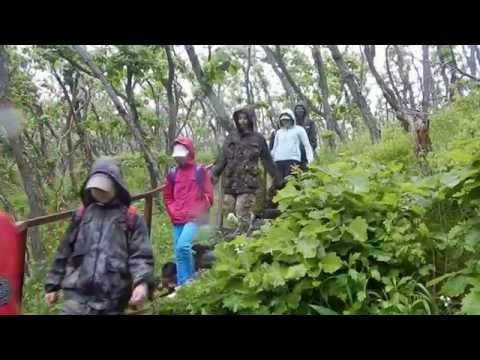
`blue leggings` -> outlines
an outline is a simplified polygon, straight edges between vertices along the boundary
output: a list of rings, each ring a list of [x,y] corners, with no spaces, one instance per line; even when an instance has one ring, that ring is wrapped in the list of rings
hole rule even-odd
[[[197,234],[199,228],[197,224],[191,222],[184,224],[173,224],[173,233],[177,271],[177,285],[183,285],[195,275],[195,269],[192,251],[192,242]]]

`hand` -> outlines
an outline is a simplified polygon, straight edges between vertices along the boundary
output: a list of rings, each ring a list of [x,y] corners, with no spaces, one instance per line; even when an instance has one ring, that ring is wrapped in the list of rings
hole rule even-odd
[[[45,302],[50,306],[54,304],[58,301],[58,292],[50,292],[45,295]]]
[[[144,303],[147,297],[148,293],[148,289],[147,284],[144,283],[137,285],[133,291],[130,301],[129,300],[130,305],[140,305]]]

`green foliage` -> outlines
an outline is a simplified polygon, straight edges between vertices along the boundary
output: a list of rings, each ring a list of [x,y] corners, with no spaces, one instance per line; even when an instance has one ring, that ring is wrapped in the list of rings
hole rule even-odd
[[[212,55],[210,59],[204,64],[203,69],[206,80],[211,85],[224,83],[225,79],[227,75],[235,75],[241,66],[238,63],[231,55],[231,54],[222,49],[217,49]]]
[[[480,156],[478,136],[466,140],[471,135],[461,130],[452,133],[453,140],[428,159],[432,168],[432,176],[420,176],[409,138],[395,128],[384,132],[384,140],[378,145],[366,145],[361,142],[344,146],[336,160],[322,165],[318,162],[310,166],[310,172],[293,177],[276,198],[283,215],[250,238],[242,236],[216,247],[217,262],[212,270],[193,284],[182,288],[175,299],[157,301],[154,313],[171,314],[428,314],[451,313],[480,314],[480,263],[478,259],[480,230]],[[469,117],[474,108],[457,102],[462,115]],[[440,137],[443,124],[433,134]],[[469,99],[466,104],[477,101]]]

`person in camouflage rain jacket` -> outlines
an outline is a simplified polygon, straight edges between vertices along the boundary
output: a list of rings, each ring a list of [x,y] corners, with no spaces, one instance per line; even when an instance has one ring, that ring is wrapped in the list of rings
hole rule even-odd
[[[224,176],[223,183],[225,196],[224,197],[224,212],[228,214],[231,212],[235,213],[240,221],[241,228],[245,228],[249,224],[254,212],[256,201],[256,194],[260,186],[261,174],[258,167],[258,162],[261,159],[265,168],[274,181],[274,186],[280,186],[281,180],[278,172],[271,156],[268,146],[264,137],[259,133],[255,131],[255,123],[256,117],[253,109],[247,107],[238,110],[234,112],[233,117],[237,131],[229,135],[223,144],[223,148],[212,170],[215,183],[222,172]]]
[[[64,239],[60,245],[51,270],[48,274],[45,284],[46,302],[51,305],[56,302],[58,290],[63,289],[65,303],[64,314],[123,314],[129,304],[139,305],[145,301],[149,288],[153,282],[154,259],[146,224],[143,218],[135,213],[131,214],[129,210],[131,196],[122,179],[119,166],[112,159],[100,159],[94,164],[91,174],[82,187],[81,196],[84,209],[81,218],[75,215]]]

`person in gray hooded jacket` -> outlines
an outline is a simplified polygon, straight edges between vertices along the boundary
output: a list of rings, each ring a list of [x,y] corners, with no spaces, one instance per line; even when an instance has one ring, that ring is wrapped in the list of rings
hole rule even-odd
[[[94,164],[91,174],[82,187],[81,194],[82,201],[81,216],[77,213],[73,218],[65,238],[60,245],[45,283],[46,301],[50,306],[57,301],[59,289],[63,289],[64,297],[64,314],[72,315],[123,314],[129,302],[133,305],[141,305],[147,298],[149,289],[153,283],[154,260],[146,224],[143,218],[130,209],[131,196],[122,179],[119,166],[112,159],[100,159]]]

